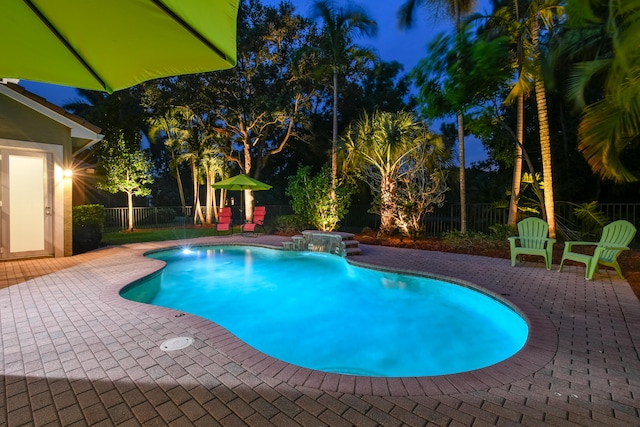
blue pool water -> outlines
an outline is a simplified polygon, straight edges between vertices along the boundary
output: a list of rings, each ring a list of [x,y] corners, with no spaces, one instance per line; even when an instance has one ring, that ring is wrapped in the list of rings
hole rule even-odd
[[[484,294],[466,287],[427,278],[384,272],[357,267],[334,255],[311,252],[293,252],[246,246],[211,246],[193,248],[187,251],[177,249],[154,253],[148,256],[168,263],[162,273],[126,288],[120,293],[125,298],[191,313],[220,324],[248,344],[268,355],[295,365],[323,371],[346,374],[390,377],[442,375],[463,372],[492,365],[513,355],[526,343],[528,324],[510,307]]]

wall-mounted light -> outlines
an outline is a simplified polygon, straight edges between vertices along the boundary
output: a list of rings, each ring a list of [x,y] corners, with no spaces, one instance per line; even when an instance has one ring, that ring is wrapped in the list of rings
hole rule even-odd
[[[72,177],[73,173],[72,169],[65,169],[63,173],[63,174],[65,178],[69,178]]]

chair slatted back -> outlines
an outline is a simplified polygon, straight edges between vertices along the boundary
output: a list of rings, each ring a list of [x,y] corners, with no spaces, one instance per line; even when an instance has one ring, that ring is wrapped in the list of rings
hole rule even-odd
[[[522,247],[536,249],[545,249],[545,240],[548,236],[548,231],[549,227],[547,222],[539,218],[534,217],[530,217],[521,221],[517,224],[520,240]]]
[[[611,223],[604,227],[600,241],[598,242],[598,246],[620,246],[625,247],[629,245],[635,236],[636,230],[635,226],[629,222],[624,220],[619,220]],[[620,252],[621,251],[613,249],[611,250],[604,250],[601,254],[600,259],[611,262],[615,261]]]
[[[254,209],[253,217],[253,221],[252,222],[256,224],[263,224],[266,213],[266,207],[264,206],[256,206]]]
[[[231,223],[232,212],[230,207],[219,208],[217,227],[218,230],[228,230]]]

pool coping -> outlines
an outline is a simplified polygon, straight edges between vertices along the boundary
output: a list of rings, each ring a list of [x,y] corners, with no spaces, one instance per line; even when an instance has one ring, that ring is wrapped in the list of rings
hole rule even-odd
[[[431,396],[473,392],[513,383],[542,369],[552,360],[558,349],[558,333],[552,321],[538,309],[521,297],[507,293],[499,293],[500,289],[491,289],[459,278],[427,273],[421,271],[388,267],[346,259],[352,264],[378,270],[390,271],[440,279],[477,289],[506,302],[523,316],[529,325],[529,336],[523,348],[506,360],[487,367],[462,373],[422,377],[369,377],[329,373],[296,366],[274,358],[259,351],[238,338],[223,327],[211,321],[195,315],[167,308],[127,300],[120,296],[120,291],[131,284],[156,273],[163,268],[165,262],[146,257],[149,253],[181,247],[174,242],[166,242],[145,250],[144,245],[134,253],[147,267],[132,274],[133,279],[126,283],[118,283],[107,287],[101,291],[99,297],[104,302],[120,308],[171,318],[173,322],[182,327],[195,329],[208,338],[210,345],[250,372],[267,376],[294,386],[302,386],[323,391],[378,396]],[[282,249],[276,246],[249,242],[235,243],[218,243],[209,241],[201,243],[195,243],[190,246],[218,246],[222,245],[253,246]]]

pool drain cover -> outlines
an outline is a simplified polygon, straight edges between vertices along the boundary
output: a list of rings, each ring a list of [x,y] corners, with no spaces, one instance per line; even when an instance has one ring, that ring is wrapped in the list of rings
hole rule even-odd
[[[164,351],[168,351],[179,350],[183,349],[189,346],[193,343],[193,338],[189,337],[175,337],[177,338],[172,338],[165,341],[160,345],[160,349]]]

